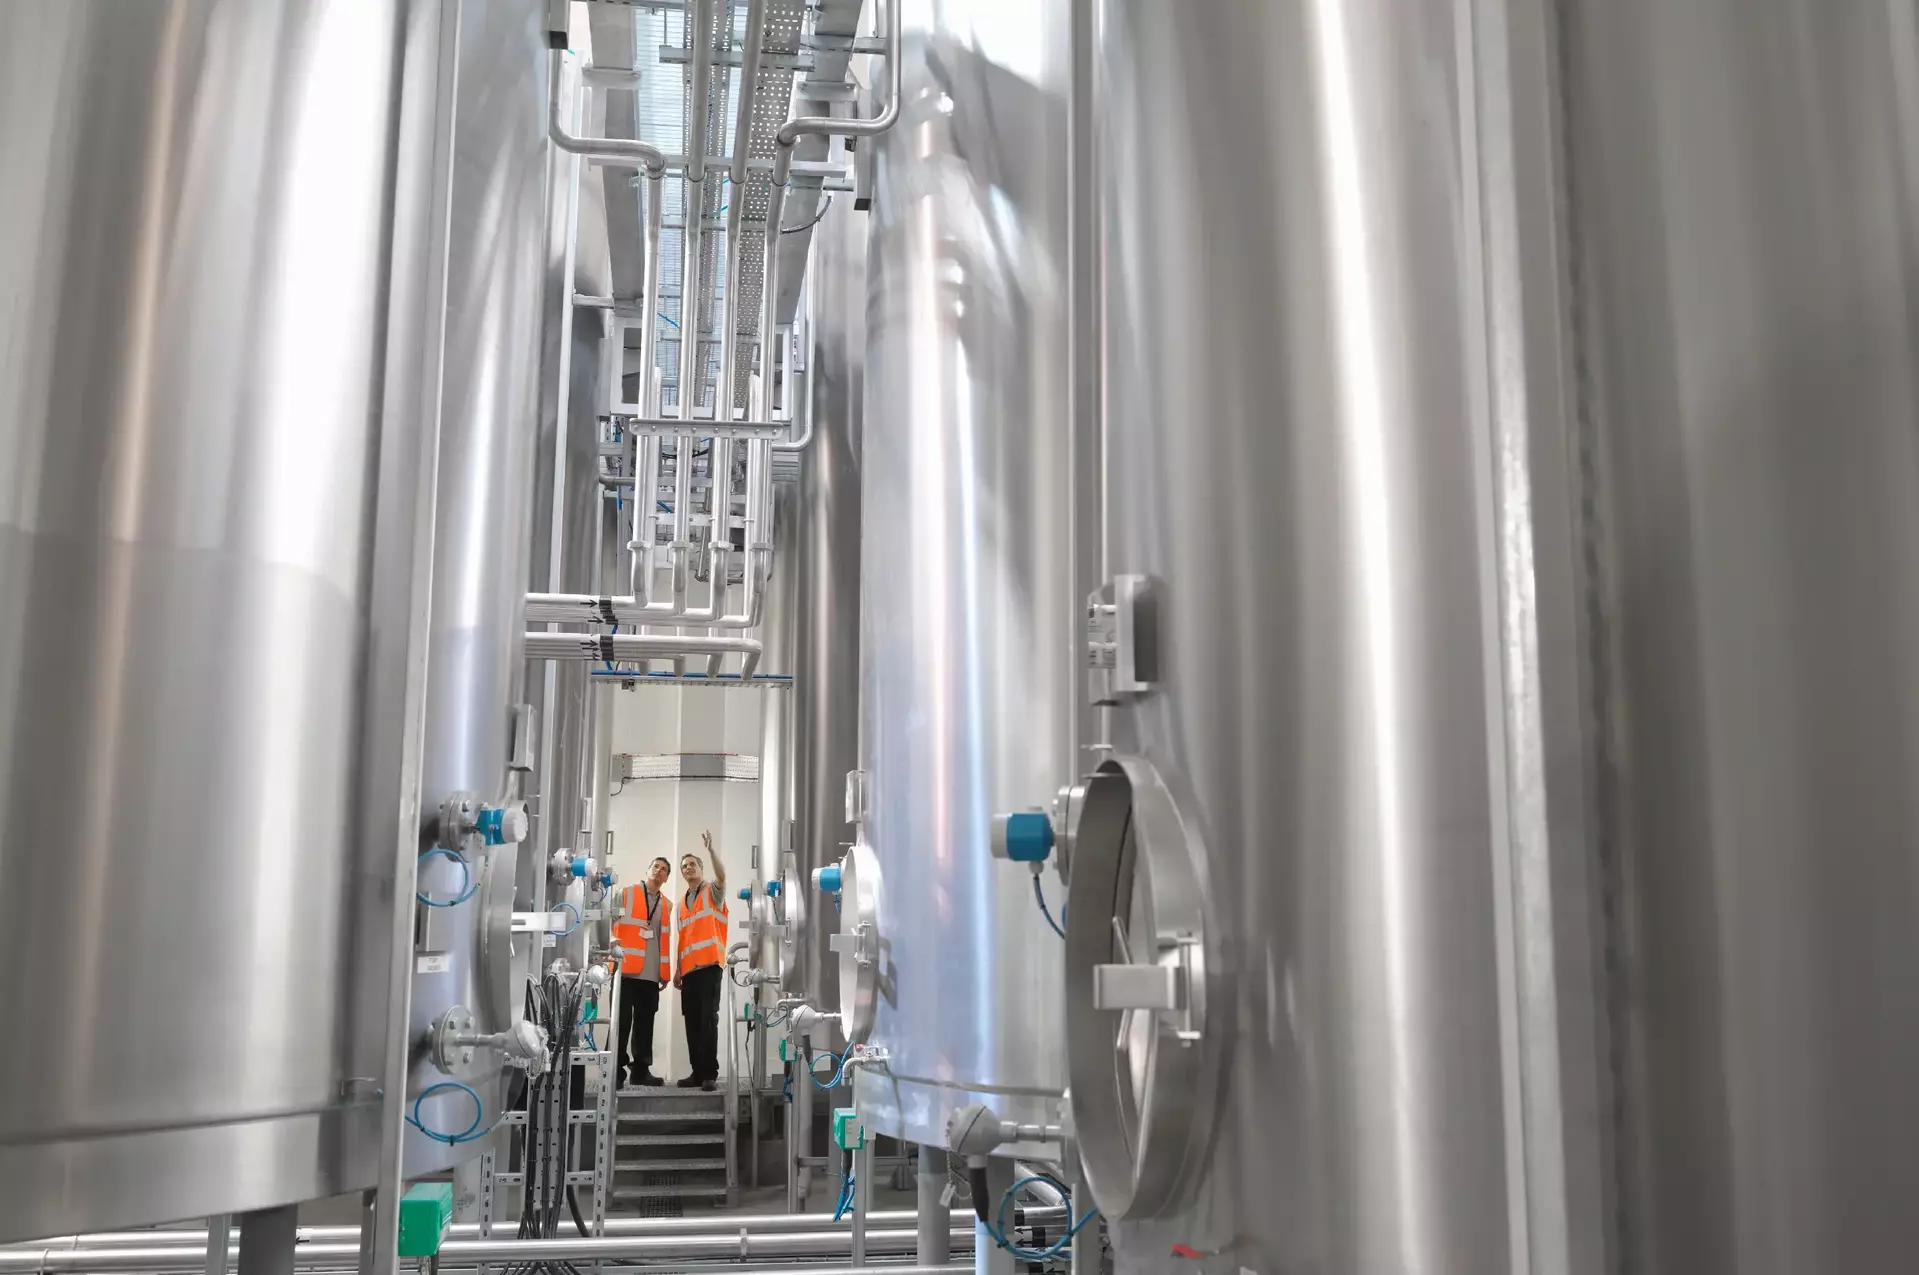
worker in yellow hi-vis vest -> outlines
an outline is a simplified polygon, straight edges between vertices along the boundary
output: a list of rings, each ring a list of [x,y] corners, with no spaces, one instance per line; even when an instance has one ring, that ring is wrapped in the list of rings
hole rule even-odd
[[[676,911],[676,958],[673,982],[680,989],[691,1073],[676,1084],[682,1088],[715,1089],[718,1077],[718,1024],[728,929],[724,864],[715,849],[710,831],[702,834],[704,847],[712,867],[713,881],[706,881],[701,856],[692,852],[681,857],[680,868],[686,887],[681,905]]]
[[[625,1085],[659,1086],[665,1082],[651,1071],[653,1028],[660,992],[673,973],[670,954],[673,906],[663,890],[672,870],[668,859],[659,856],[650,863],[643,884],[626,887],[621,896],[620,915],[612,930],[620,951],[621,985],[617,1052],[618,1066]]]

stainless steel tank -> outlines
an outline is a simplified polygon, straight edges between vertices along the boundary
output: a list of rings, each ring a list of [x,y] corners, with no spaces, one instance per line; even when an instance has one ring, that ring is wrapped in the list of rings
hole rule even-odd
[[[538,0],[465,0],[461,7],[447,286],[447,310],[422,802],[429,813],[457,792],[494,804],[509,799],[508,753],[516,728],[514,707],[524,699],[524,597],[528,574],[535,424],[539,417],[542,302],[548,169],[545,6]],[[500,1051],[485,1048],[450,1076],[430,1058],[425,1038],[449,1008],[465,1008],[477,1033],[501,1032],[519,1016],[523,999],[511,967],[511,930],[517,845],[468,850],[471,877],[449,858],[431,857],[420,868],[421,893],[446,902],[470,884],[479,886],[467,902],[425,915],[411,1002],[411,1096],[449,1078],[471,1087],[479,1096],[477,1129],[491,1127],[507,1097]],[[456,1135],[474,1125],[474,1099],[458,1089],[440,1089],[412,1109],[426,1130]],[[477,1143],[440,1141],[409,1124],[405,1173],[413,1177],[477,1153]]]
[[[1619,1240],[1623,1268],[1665,1275],[1750,1275],[1899,1269],[1919,1243],[1919,1166],[1911,1152],[1919,1039],[1914,910],[1919,903],[1919,431],[1919,324],[1914,311],[1914,245],[1919,242],[1919,37],[1910,5],[1624,1],[1565,4],[1565,212],[1577,385],[1581,529],[1598,797],[1594,847],[1605,892]]]
[[[1071,856],[1068,987],[1074,1109],[1098,1202],[1112,1217],[1123,1271],[1164,1271],[1176,1244],[1203,1255],[1207,1270],[1495,1274],[1516,1266],[1502,1009],[1496,790],[1488,707],[1497,698],[1481,486],[1487,463],[1478,420],[1469,152],[1462,130],[1459,9],[1364,0],[1198,5],[1159,0],[1104,0],[1096,56],[1103,253],[1107,578],[1091,620],[1116,757],[1088,787]],[[978,500],[980,538],[1000,522],[993,500]]]
[[[799,600],[794,647],[794,859],[802,935],[791,991],[827,1007],[837,1002],[837,962],[828,948],[834,917],[810,886],[813,870],[836,861],[853,833],[844,813],[846,774],[858,768],[859,697],[845,688],[858,686],[860,670],[860,459],[865,357],[867,232],[870,216],[841,199],[829,207],[815,231],[807,287],[813,343],[807,377],[814,437],[801,457],[800,498],[793,563]]]
[[[400,308],[431,239],[400,154],[412,133],[401,66],[410,5],[379,0],[182,0],[134,5],[82,2],[0,9],[0,692],[0,1016],[16,1033],[0,1057],[0,1240],[270,1206],[369,1185],[375,1179],[386,1012],[387,977],[401,764],[387,734],[407,681],[412,499],[388,458],[424,454],[421,415],[389,387],[416,375],[418,310]],[[375,513],[408,529],[391,540]]]
[[[1055,1123],[1065,1077],[1060,1029],[1062,947],[1036,906],[1027,869],[991,857],[993,815],[1048,803],[1072,770],[1075,603],[1071,593],[1066,347],[1065,9],[1028,5],[1014,22],[1005,5],[904,3],[904,101],[899,124],[875,144],[861,477],[861,765],[868,778],[863,838],[880,865],[873,1044],[888,1051],[886,1072],[860,1072],[855,1096],[869,1129],[942,1146],[949,1112],[979,1101],[1022,1123]]]

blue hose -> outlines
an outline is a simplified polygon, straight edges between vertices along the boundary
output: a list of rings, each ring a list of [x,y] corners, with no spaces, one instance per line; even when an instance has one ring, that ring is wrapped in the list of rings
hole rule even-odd
[[[425,906],[446,908],[457,906],[466,902],[476,893],[479,884],[473,880],[470,864],[460,852],[443,847],[435,847],[419,857],[422,863],[437,856],[448,857],[460,865],[463,876],[462,886],[458,894],[451,900],[435,900],[420,892],[416,892],[416,899]]]

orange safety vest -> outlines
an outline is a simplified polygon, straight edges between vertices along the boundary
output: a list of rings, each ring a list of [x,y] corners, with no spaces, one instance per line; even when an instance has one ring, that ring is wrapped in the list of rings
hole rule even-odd
[[[707,882],[686,896],[677,917],[677,935],[678,969],[681,975],[708,965],[718,965],[724,961],[728,924],[727,906],[716,883]]]
[[[664,981],[672,976],[668,949],[668,937],[672,924],[673,910],[669,899],[661,892],[650,895],[643,885],[628,886],[623,894],[622,917],[614,926],[614,937],[622,948],[621,975]]]

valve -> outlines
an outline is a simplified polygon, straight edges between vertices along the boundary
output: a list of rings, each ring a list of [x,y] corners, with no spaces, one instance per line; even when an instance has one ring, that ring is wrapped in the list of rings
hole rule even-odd
[[[839,893],[841,889],[842,871],[838,863],[814,869],[813,880],[815,886],[826,893]]]
[[[750,901],[752,897],[752,891],[751,887],[743,887],[737,893],[737,897],[743,901]]]
[[[765,893],[770,897],[778,898],[782,892],[782,881],[776,878],[765,883]]]
[[[602,890],[610,891],[616,883],[617,879],[616,873],[610,869],[600,872],[596,882]]]

